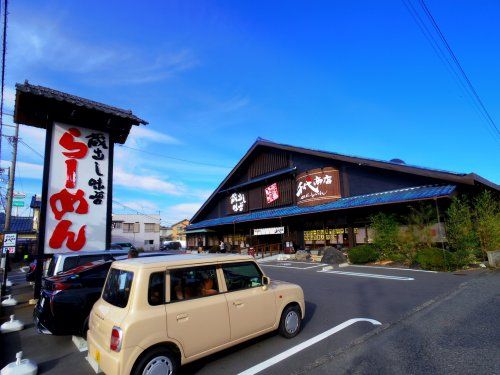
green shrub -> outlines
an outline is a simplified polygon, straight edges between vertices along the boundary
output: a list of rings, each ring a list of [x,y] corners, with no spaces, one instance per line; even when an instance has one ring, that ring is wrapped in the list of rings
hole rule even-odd
[[[373,245],[360,245],[353,248],[349,250],[348,255],[350,262],[355,264],[359,264],[371,262],[375,261],[379,258],[379,254]]]
[[[430,247],[418,251],[416,259],[417,261],[423,269],[432,270],[453,270],[456,266],[456,258],[454,254],[448,251],[437,248]]]
[[[370,217],[371,227],[374,231],[373,245],[380,253],[383,258],[389,258],[391,254],[396,253],[398,249],[399,224],[395,216],[391,214],[388,214],[380,212]]]

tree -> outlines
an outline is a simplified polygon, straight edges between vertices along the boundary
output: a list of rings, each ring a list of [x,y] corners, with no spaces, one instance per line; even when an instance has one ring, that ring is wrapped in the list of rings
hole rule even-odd
[[[485,252],[489,251],[500,250],[500,204],[497,196],[495,196],[489,191],[485,190],[474,199],[474,214],[475,227],[481,248]]]
[[[451,249],[455,251],[456,258],[458,266],[463,266],[473,261],[475,250],[479,247],[479,243],[473,220],[472,211],[466,198],[462,197],[463,198],[454,197],[450,206],[447,211],[446,232],[448,243]]]
[[[370,217],[371,222],[371,226],[374,231],[374,238],[373,243],[380,252],[383,258],[390,258],[392,254],[396,253],[398,249],[398,241],[399,225],[394,215],[380,212]]]

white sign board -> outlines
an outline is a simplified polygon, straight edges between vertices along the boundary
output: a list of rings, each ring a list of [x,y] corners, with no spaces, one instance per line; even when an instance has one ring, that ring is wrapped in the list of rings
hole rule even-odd
[[[46,217],[45,246],[45,253],[50,254],[58,252],[100,250],[105,249],[106,237],[106,225],[108,190],[109,142],[109,134],[104,132],[60,123],[54,123],[52,133],[50,163],[48,186],[48,197]]]
[[[17,233],[5,233],[4,236],[3,247],[15,247],[16,245],[17,237]]]
[[[284,227],[274,227],[270,228],[264,228],[254,229],[254,235],[258,236],[259,235],[269,235],[280,234],[284,234]]]

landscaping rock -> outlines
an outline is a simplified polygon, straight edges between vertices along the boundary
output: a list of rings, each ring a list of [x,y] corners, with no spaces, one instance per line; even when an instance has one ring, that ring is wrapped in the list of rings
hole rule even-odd
[[[321,260],[322,263],[333,264],[341,264],[346,262],[347,260],[343,253],[340,251],[332,247],[327,247],[322,250],[323,256]]]
[[[295,257],[297,261],[306,261],[310,256],[311,255],[307,252],[303,250],[300,250],[296,252]]]

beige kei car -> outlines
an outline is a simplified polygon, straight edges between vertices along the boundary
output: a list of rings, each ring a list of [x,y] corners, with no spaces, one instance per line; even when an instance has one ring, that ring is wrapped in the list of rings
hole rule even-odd
[[[237,255],[198,255],[185,254],[166,257],[137,258],[114,262],[110,270],[100,299],[95,303],[90,316],[88,336],[89,361],[106,374],[175,374],[180,366],[276,329],[283,337],[291,338],[299,333],[305,312],[304,295],[300,286],[285,282],[271,281],[262,271],[252,257]]]

